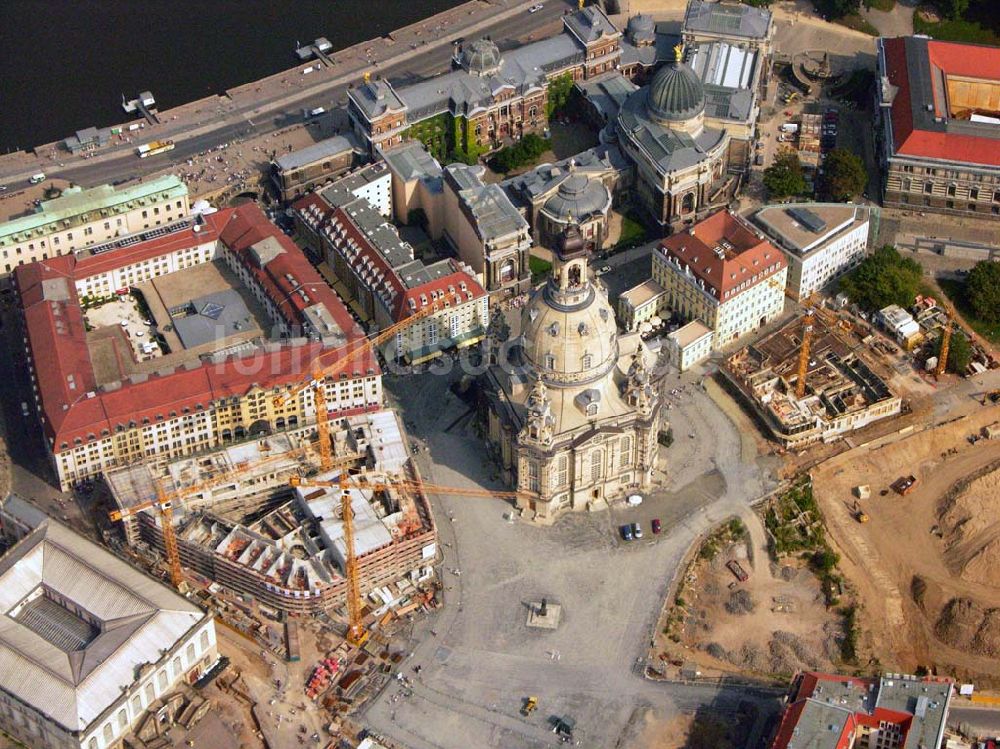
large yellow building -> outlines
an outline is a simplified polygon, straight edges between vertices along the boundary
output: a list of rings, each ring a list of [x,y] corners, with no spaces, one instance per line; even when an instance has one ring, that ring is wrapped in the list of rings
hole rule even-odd
[[[311,387],[279,402],[275,396],[289,392],[318,369],[338,361],[341,346],[364,335],[347,310],[299,250],[255,205],[250,204],[162,228],[157,237],[110,245],[95,253],[85,252],[18,268],[14,278],[23,309],[27,364],[35,386],[37,412],[61,489],[112,468],[143,460],[181,456],[276,431],[303,427],[315,421],[315,401]],[[160,336],[179,335],[176,330],[187,325],[188,343],[148,360],[135,356],[134,336],[116,323],[100,328],[90,324],[80,303],[89,290],[111,288],[108,278],[128,267],[132,284],[152,283],[157,293],[181,274],[207,270],[234,278],[236,287],[222,295],[182,299],[181,310],[156,308],[157,298],[150,296],[148,313]],[[324,382],[328,411],[345,415],[381,406],[381,379],[377,362],[370,353],[355,359]],[[256,328],[250,307],[262,311],[264,329]]]

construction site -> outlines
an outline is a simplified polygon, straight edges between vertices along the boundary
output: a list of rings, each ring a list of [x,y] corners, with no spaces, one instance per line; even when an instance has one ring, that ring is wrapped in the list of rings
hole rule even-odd
[[[852,341],[831,312],[815,310],[740,350],[726,359],[720,371],[727,382],[751,408],[769,435],[786,449],[797,450],[817,441],[831,442],[873,422],[900,414],[902,399],[891,390],[886,377],[877,372],[877,365],[865,356],[858,341]]]
[[[159,491],[176,498],[172,504],[172,523],[182,565],[206,580],[253,600],[265,615],[312,615],[341,607],[345,601],[347,552],[338,477],[348,471],[359,473],[349,487],[359,584],[363,594],[404,578],[416,585],[429,578],[436,555],[434,522],[415,466],[408,458],[403,430],[394,412],[386,410],[339,419],[331,424],[334,470],[324,472],[316,465],[309,469],[307,432],[290,432],[167,463],[145,463],[105,474],[115,508],[124,515],[123,529],[127,543],[136,550],[164,549],[163,531],[155,502]],[[397,603],[399,595],[378,604]],[[299,478],[301,470],[312,476]]]
[[[1000,409],[985,398],[969,414],[926,429],[908,427],[895,434],[851,449],[817,466],[812,473],[815,498],[822,509],[829,543],[841,556],[839,568],[849,582],[863,612],[860,653],[877,655],[884,666],[937,669],[983,685],[1000,686],[1000,613],[995,569],[1000,560],[1000,440]]]

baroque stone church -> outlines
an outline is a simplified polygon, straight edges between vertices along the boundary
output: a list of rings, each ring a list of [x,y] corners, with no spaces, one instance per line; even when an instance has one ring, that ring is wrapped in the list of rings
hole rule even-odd
[[[578,227],[572,224],[558,240],[549,281],[535,291],[522,311],[520,335],[511,338],[509,329],[499,320],[491,327],[490,346],[491,365],[481,379],[488,438],[507,482],[527,494],[518,504],[532,520],[549,524],[566,511],[607,507],[607,500],[650,488],[658,454],[657,436],[661,427],[661,404],[650,378],[654,358],[636,334],[619,336],[612,309],[603,286],[592,275],[588,262],[593,246],[584,239]]]

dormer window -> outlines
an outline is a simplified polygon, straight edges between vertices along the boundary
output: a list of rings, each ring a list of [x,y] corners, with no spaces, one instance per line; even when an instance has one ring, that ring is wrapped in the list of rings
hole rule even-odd
[[[586,407],[586,415],[589,417],[593,417],[597,416],[599,407],[597,403],[589,403]]]

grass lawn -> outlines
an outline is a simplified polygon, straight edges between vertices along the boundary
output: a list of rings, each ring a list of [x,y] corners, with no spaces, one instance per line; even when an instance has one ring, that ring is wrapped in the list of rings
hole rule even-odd
[[[529,260],[529,269],[531,273],[531,283],[534,285],[544,278],[547,273],[551,270],[552,266],[551,262],[530,255]]]
[[[1000,324],[987,322],[976,317],[964,300],[964,282],[952,279],[939,279],[937,283],[952,302],[964,320],[976,333],[994,344],[1000,344]]]
[[[848,15],[835,19],[835,23],[860,32],[876,37],[880,35],[878,29],[866,19],[859,14],[853,13]]]
[[[975,21],[945,19],[938,23],[926,21],[919,12],[915,10],[913,20],[915,34],[925,34],[939,40],[985,44],[996,46],[1000,46],[1000,37],[997,33]]]
[[[888,12],[893,10],[896,4],[896,0],[866,0],[866,4],[869,8],[881,11]]]
[[[623,214],[622,219],[621,233],[615,248],[627,249],[641,244],[647,238],[647,231],[643,224],[632,216],[628,214]]]

